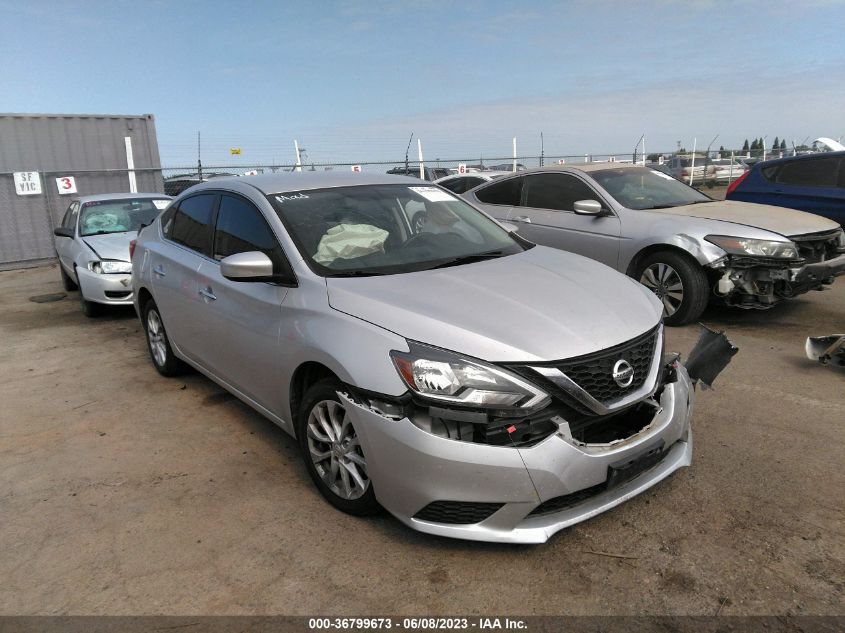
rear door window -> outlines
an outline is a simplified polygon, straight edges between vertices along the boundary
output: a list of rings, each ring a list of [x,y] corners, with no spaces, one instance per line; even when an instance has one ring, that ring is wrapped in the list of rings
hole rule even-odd
[[[787,162],[782,165],[776,176],[776,183],[798,186],[833,187],[837,186],[837,178],[839,169],[840,159],[835,157],[826,157],[815,159],[806,159]]]
[[[498,181],[478,191],[475,195],[482,202],[489,204],[515,206],[519,207],[523,182],[523,177],[516,177]]]
[[[163,230],[166,237],[175,242],[210,257],[212,230],[212,220],[215,202],[217,198],[216,194],[200,194],[182,200],[174,210],[171,216],[164,220]]]
[[[534,208],[573,211],[575,202],[581,200],[600,200],[595,192],[587,185],[576,177],[568,174],[555,174],[549,173],[532,175],[525,177],[525,206]]]

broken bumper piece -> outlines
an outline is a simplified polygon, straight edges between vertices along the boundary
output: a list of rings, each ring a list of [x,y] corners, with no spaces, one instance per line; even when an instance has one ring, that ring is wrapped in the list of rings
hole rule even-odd
[[[830,336],[818,337],[808,337],[805,346],[805,350],[807,357],[811,360],[817,361],[826,364],[830,363],[841,366],[845,366],[845,334],[835,334]]]
[[[388,417],[341,394],[367,457],[368,469],[378,502],[403,523],[422,532],[470,540],[518,543],[541,543],[560,530],[619,505],[691,463],[692,443],[690,424],[694,393],[686,370],[678,364],[676,381],[665,384],[653,417],[647,425],[631,437],[607,444],[585,444],[569,439],[559,432],[530,447],[491,446],[438,437],[419,428],[407,418]]]
[[[693,382],[700,382],[703,388],[711,388],[715,379],[730,362],[733,356],[740,350],[731,343],[723,331],[716,332],[702,325],[699,339],[689,355],[686,364],[686,368],[689,376]]]

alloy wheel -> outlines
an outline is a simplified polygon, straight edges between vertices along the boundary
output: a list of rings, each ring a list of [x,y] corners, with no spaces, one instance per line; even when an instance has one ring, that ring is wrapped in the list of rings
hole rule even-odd
[[[646,268],[641,275],[640,282],[651,290],[663,303],[665,316],[672,316],[680,307],[684,298],[684,292],[683,283],[677,271],[666,263],[656,262]]]
[[[159,315],[155,309],[150,309],[147,315],[147,329],[149,345],[155,361],[160,366],[164,366],[167,360],[167,351],[164,327]]]
[[[307,425],[307,441],[309,454],[318,475],[329,489],[340,498],[347,500],[357,499],[364,495],[370,486],[366,462],[356,433],[343,406],[334,400],[322,400],[314,405],[309,415]]]

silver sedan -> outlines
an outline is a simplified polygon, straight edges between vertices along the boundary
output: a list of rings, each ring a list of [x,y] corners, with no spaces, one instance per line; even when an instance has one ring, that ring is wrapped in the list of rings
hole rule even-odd
[[[268,175],[203,183],[182,194],[153,224],[139,233],[132,260],[136,310],[144,326],[153,366],[167,377],[189,365],[199,370],[297,438],[307,470],[321,494],[338,509],[361,516],[384,508],[413,529],[457,538],[509,542],[542,542],[559,530],[620,504],[690,463],[692,448],[690,419],[694,393],[686,369],[674,358],[665,358],[660,301],[638,283],[587,258],[527,243],[452,193],[414,178],[317,172]],[[413,210],[422,205],[429,218],[422,233],[412,231]]]
[[[531,241],[593,258],[639,280],[662,300],[667,325],[695,322],[711,299],[742,308],[764,309],[810,290],[820,289],[845,272],[845,235],[837,223],[820,216],[784,208],[733,201],[716,201],[664,173],[644,167],[603,163],[532,169],[479,186],[463,195],[499,220],[514,224],[520,234]]]
[[[156,193],[116,193],[78,197],[72,200],[59,226],[54,229],[54,241],[63,285],[66,290],[78,290],[83,312],[88,316],[97,316],[101,305],[132,305],[131,268],[129,246],[140,227],[151,223],[170,202],[171,197]]]

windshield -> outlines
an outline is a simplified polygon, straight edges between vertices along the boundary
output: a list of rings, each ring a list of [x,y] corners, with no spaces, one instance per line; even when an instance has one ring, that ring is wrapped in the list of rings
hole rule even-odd
[[[138,231],[142,225],[149,225],[169,203],[169,199],[138,198],[87,202],[82,207],[79,223],[79,236],[86,236],[133,231]]]
[[[609,169],[591,172],[590,175],[619,203],[627,208],[640,210],[666,208],[713,201],[709,197],[666,174],[652,169],[640,167]]]
[[[522,252],[525,248],[499,225],[447,191],[432,185],[363,185],[267,195],[269,199],[304,258],[317,273],[324,276],[358,276],[409,272],[465,263]]]

